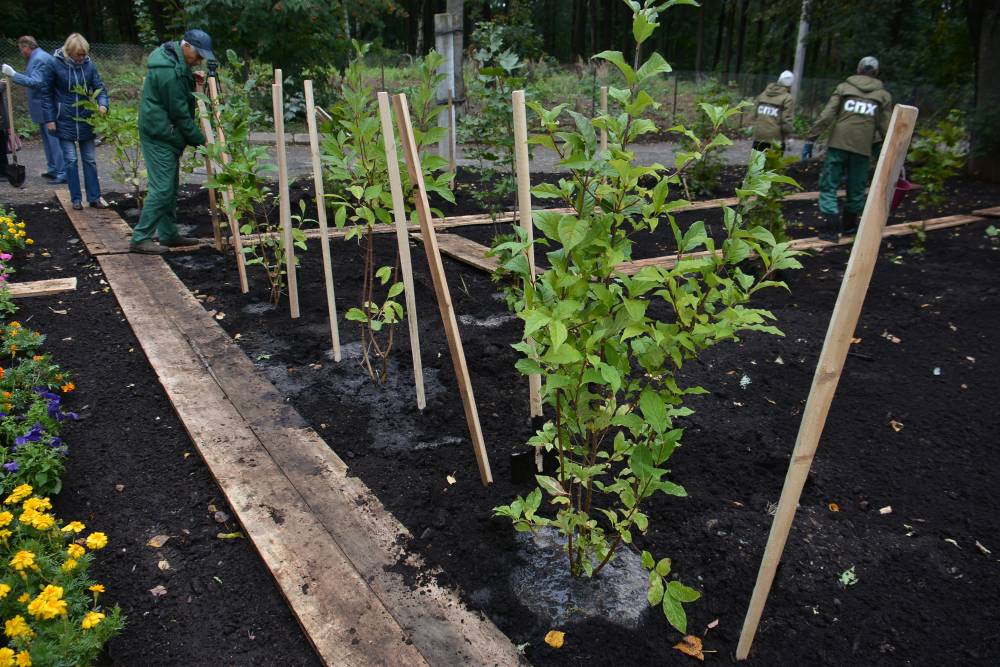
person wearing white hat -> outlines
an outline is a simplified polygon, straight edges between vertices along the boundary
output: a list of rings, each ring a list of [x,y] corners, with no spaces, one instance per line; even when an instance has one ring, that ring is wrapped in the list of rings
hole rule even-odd
[[[794,81],[794,74],[787,70],[781,73],[776,82],[769,83],[765,89],[755,100],[753,128],[753,150],[764,151],[779,143],[783,154],[786,142],[792,132],[792,121],[794,113],[794,101],[789,91]]]

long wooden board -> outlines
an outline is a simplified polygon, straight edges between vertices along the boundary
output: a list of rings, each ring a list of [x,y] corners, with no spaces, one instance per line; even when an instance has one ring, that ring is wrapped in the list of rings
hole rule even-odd
[[[469,611],[455,594],[429,582],[414,590],[396,566],[424,567],[420,558],[403,550],[412,537],[359,479],[348,476],[347,466],[271,384],[257,373],[252,363],[159,257],[123,254],[98,256],[105,274],[176,411],[320,656],[330,665],[430,665],[449,664],[520,665],[519,652],[492,623]]]
[[[77,277],[73,277],[42,280],[18,283],[10,283],[7,285],[11,298],[18,298],[53,295],[69,291],[73,291],[77,289]]]
[[[994,207],[979,209],[973,211],[973,215],[988,217],[1000,217],[1000,206],[994,206]]]

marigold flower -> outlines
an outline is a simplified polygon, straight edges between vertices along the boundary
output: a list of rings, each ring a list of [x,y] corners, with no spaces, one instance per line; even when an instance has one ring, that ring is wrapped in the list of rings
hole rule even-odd
[[[12,535],[12,531],[8,529],[0,529],[0,541],[4,541]]]
[[[47,531],[55,525],[55,519],[51,514],[39,513],[36,512],[34,516],[34,520],[31,524],[34,528],[40,531]]]
[[[30,599],[30,594],[26,593],[23,593],[22,595],[18,597],[17,601],[22,604],[28,602]]]
[[[5,633],[8,638],[15,639],[22,637],[30,639],[35,634],[25,620],[21,615],[17,615],[5,622]]]
[[[0,527],[4,527],[10,524],[13,519],[13,514],[9,511],[4,511],[0,512]]]
[[[9,391],[5,391],[1,394],[6,398],[12,398],[13,394]]]
[[[101,612],[89,611],[83,618],[81,625],[84,629],[90,629],[96,626],[105,618],[105,614]]]
[[[42,355],[35,355],[32,357],[32,361],[39,362],[44,360],[44,356]]]
[[[26,244],[29,245],[33,245],[34,243],[33,239],[29,238],[27,239],[26,240]]]
[[[30,567],[35,564],[35,555],[33,552],[25,550],[19,550],[12,558],[9,563],[9,565],[18,571],[22,571]]]
[[[25,227],[25,223],[23,222],[18,222],[17,225],[18,228],[23,228]]]
[[[4,504],[10,504],[19,502],[32,494],[33,488],[27,484],[22,484],[15,488],[13,492],[4,500]]]
[[[4,377],[5,371],[1,366],[0,368],[0,379],[2,379]]]
[[[64,393],[69,393],[76,389],[76,385],[72,382],[68,382],[61,387],[61,388]]]
[[[16,667],[32,667],[32,662],[30,654],[27,650],[23,650],[16,655],[15,663]]]
[[[5,598],[11,590],[11,586],[5,583],[0,583],[0,599]]]
[[[0,648],[0,667],[13,667],[15,654],[13,650],[4,646],[3,648]]]
[[[78,544],[72,543],[67,547],[67,553],[70,557],[74,559],[78,559],[86,553],[85,548]]]
[[[33,497],[24,501],[22,507],[27,511],[32,511],[43,512],[52,509],[52,505],[50,499],[47,497]]]
[[[28,612],[32,615],[43,620],[49,620],[58,616],[62,616],[67,614],[67,603],[62,599],[63,591],[63,587],[55,586],[50,584],[33,600],[28,604]]]
[[[102,532],[93,532],[86,539],[86,545],[88,549],[95,550],[103,549],[107,545],[108,539],[106,535]]]
[[[66,532],[79,533],[85,529],[85,525],[79,521],[72,521],[61,528],[62,532]]]
[[[69,572],[73,570],[77,567],[78,561],[71,558],[66,561],[61,567],[62,572]]]
[[[99,594],[105,592],[105,587],[101,584],[97,583],[89,587],[88,590],[95,593]]]
[[[13,407],[11,403],[5,403],[4,406],[4,411],[8,413],[11,412]]]

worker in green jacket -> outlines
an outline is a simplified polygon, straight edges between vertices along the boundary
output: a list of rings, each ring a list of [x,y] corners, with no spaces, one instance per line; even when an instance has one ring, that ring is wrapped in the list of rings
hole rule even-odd
[[[199,240],[179,235],[176,221],[176,203],[179,184],[179,162],[185,147],[204,145],[205,139],[196,122],[196,104],[193,92],[200,89],[204,79],[204,72],[194,72],[192,68],[203,62],[215,60],[209,35],[202,30],[188,30],[181,41],[164,43],[149,56],[147,66],[148,70],[141,97],[138,122],[141,148],[148,174],[148,191],[138,225],[134,228],[130,249],[135,253],[162,254],[170,247],[197,245]],[[158,236],[159,244],[153,240],[154,231]]]
[[[802,159],[811,158],[813,142],[819,135],[829,130],[826,156],[819,183],[819,208],[824,220],[821,238],[837,240],[840,234],[850,235],[856,231],[859,216],[864,206],[864,192],[869,173],[873,144],[886,135],[892,111],[892,98],[878,78],[879,63],[876,58],[869,56],[860,60],[856,74],[837,86],[818,120],[813,127],[803,148]],[[837,191],[845,170],[847,175],[846,198],[842,220],[838,221]]]
[[[755,115],[753,123],[753,149],[762,152],[779,143],[784,154],[786,142],[793,132],[792,122],[794,113],[794,102],[789,89],[794,81],[794,74],[786,69],[778,78],[776,82],[769,83],[765,89],[755,100]]]

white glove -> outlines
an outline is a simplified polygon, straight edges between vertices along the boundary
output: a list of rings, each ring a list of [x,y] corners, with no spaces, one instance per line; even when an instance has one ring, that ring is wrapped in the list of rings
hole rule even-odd
[[[2,64],[2,71],[5,76],[12,77],[16,75],[16,72],[13,67],[6,63]]]

